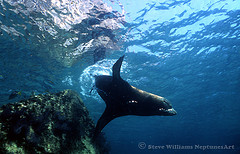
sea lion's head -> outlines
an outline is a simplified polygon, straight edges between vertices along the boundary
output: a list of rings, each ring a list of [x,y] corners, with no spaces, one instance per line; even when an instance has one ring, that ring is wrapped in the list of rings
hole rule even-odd
[[[148,101],[152,103],[153,104],[155,105],[151,106],[154,108],[152,109],[155,115],[166,116],[172,116],[177,114],[177,113],[173,108],[170,102],[170,101],[163,97],[157,95],[151,94],[150,95],[148,99]]]

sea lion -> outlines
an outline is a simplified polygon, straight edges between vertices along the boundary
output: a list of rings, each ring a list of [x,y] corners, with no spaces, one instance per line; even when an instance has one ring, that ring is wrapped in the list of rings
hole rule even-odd
[[[105,102],[106,103],[106,107],[104,112],[98,121],[96,126],[95,131],[94,137],[98,136],[101,131],[109,122],[115,118],[122,116],[130,115],[145,116],[151,116],[155,115],[164,116],[171,116],[176,115],[177,112],[173,109],[171,104],[168,100],[163,97],[149,93],[132,86],[127,82],[121,78],[120,74],[120,70],[124,56],[121,56],[117,61],[112,68],[112,76],[103,75],[95,76],[95,86],[98,93]]]

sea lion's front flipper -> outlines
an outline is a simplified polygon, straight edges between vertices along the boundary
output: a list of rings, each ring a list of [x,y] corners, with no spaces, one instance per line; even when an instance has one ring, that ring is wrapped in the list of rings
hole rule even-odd
[[[112,75],[114,80],[118,80],[121,79],[120,74],[120,70],[122,63],[122,62],[124,58],[124,56],[122,56],[122,58],[121,56],[113,66],[112,69],[113,74]]]
[[[114,119],[114,116],[113,115],[107,107],[104,112],[98,121],[95,129],[94,138],[96,138],[101,131],[110,121]]]

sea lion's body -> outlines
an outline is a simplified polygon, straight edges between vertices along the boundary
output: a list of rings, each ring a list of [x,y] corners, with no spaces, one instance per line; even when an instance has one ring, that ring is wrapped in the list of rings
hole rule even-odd
[[[163,97],[159,96],[143,91],[132,86],[127,82],[120,77],[120,69],[124,56],[119,58],[119,60],[114,64],[113,68],[113,76],[104,76],[106,75],[95,76],[95,82],[96,88],[98,93],[105,102],[106,104],[106,109],[101,117],[98,121],[95,132],[96,137],[106,125],[112,120],[117,117],[128,115],[149,116],[157,115],[168,116],[175,115],[176,111],[172,107],[169,101]]]

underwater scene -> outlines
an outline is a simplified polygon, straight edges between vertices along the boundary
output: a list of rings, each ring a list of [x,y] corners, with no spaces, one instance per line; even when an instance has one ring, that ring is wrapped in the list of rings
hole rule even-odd
[[[0,0],[0,128],[0,153],[93,153],[127,154],[140,153],[153,154],[157,153],[210,154],[214,153],[229,154],[240,154],[240,0],[234,0],[101,0]]]

